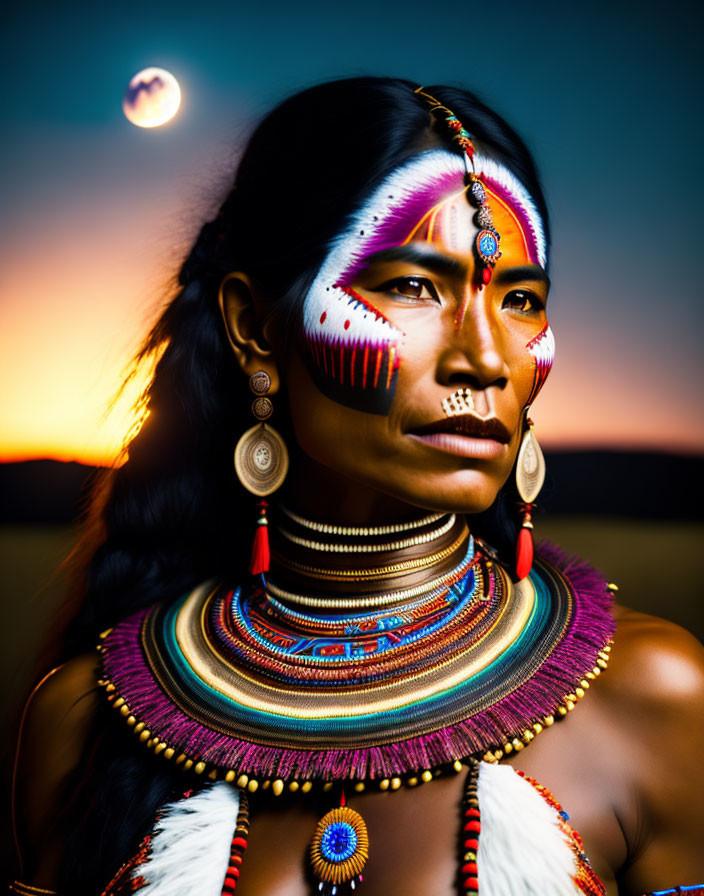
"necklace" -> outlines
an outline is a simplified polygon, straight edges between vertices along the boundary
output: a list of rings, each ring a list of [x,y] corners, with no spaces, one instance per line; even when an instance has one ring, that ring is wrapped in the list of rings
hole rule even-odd
[[[442,526],[440,526],[426,533],[383,544],[333,543],[314,541],[293,534],[284,529],[279,529],[280,533],[291,542],[312,550],[336,553],[377,553],[388,552],[427,543],[436,540],[449,531],[456,522],[456,517],[453,513]]]
[[[397,607],[347,607],[357,611],[332,619],[273,602],[262,582],[233,589],[211,584],[201,587],[172,604],[147,607],[102,635],[102,679],[108,698],[143,743],[155,753],[208,780],[222,779],[251,794],[262,788],[274,794],[343,786],[353,795],[373,786],[385,791],[415,785],[480,758],[493,763],[530,743],[538,733],[571,710],[608,662],[613,625],[608,588],[592,569],[567,561],[555,552],[537,560],[530,578],[513,585],[503,569],[479,550],[455,580]],[[326,813],[316,827],[309,861],[323,893],[344,895],[362,880],[364,859],[364,820],[348,806],[340,805]],[[471,856],[464,861],[465,892],[474,892]],[[465,824],[480,821],[473,814]]]
[[[281,613],[293,612],[277,602],[272,595],[281,598],[291,604],[322,609],[362,609],[388,606],[412,598],[442,590],[457,581],[473,561],[474,555],[474,540],[470,537],[466,554],[460,564],[448,573],[444,573],[424,584],[380,595],[356,595],[352,597],[324,597],[298,594],[279,587],[269,578],[266,582],[266,590],[271,604]],[[325,626],[327,617],[320,617],[320,624]]]
[[[362,580],[380,578],[391,578],[404,575],[411,571],[429,567],[444,560],[458,550],[467,537],[467,530],[464,526],[461,532],[452,544],[430,555],[411,559],[373,568],[347,569],[335,569],[315,567],[293,561],[277,551],[273,553],[279,566],[301,572],[324,581]]]
[[[291,519],[299,525],[312,531],[335,535],[350,536],[379,537],[385,535],[422,528],[442,518],[446,514],[434,513],[420,519],[403,523],[374,527],[349,527],[323,523],[309,520],[284,507],[280,507],[282,511]]]
[[[332,637],[326,626],[316,636],[314,615],[301,627],[295,619],[277,615],[260,584],[252,588],[201,587],[170,606],[158,605],[141,610],[104,635],[101,647],[104,685],[111,700],[141,740],[158,753],[200,774],[245,782],[253,790],[266,781],[315,785],[345,779],[354,787],[389,786],[392,779],[409,780],[473,755],[497,758],[524,747],[541,730],[573,707],[608,661],[608,642],[613,630],[607,589],[591,570],[583,574],[568,567],[571,577],[543,559],[529,579],[513,586],[500,566],[482,556],[446,594],[457,597],[433,608],[436,616],[392,624],[389,636],[379,628]]]

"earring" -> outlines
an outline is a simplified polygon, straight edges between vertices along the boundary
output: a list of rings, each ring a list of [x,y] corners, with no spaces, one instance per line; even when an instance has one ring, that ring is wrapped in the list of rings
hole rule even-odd
[[[235,448],[234,463],[237,476],[244,488],[261,498],[271,494],[281,486],[287,474],[289,462],[288,453],[284,440],[274,428],[263,422],[271,416],[273,409],[272,401],[266,395],[272,382],[265,371],[261,370],[254,373],[249,380],[250,389],[256,396],[251,406],[252,412],[259,422],[242,435]],[[258,517],[249,571],[255,575],[268,571],[270,558],[266,509],[269,505],[264,499],[257,503]]]
[[[528,576],[532,567],[534,551],[532,532],[532,507],[544,483],[546,467],[542,451],[533,431],[533,421],[526,415],[527,428],[524,434],[518,454],[515,473],[517,490],[523,503],[521,507],[523,518],[517,541],[516,552],[516,575],[519,580]]]

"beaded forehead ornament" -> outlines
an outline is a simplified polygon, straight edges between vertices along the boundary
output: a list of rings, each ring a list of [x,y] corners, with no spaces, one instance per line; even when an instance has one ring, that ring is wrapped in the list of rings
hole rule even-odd
[[[492,213],[487,201],[485,188],[475,169],[475,149],[471,136],[453,112],[420,87],[413,91],[429,104],[431,115],[452,132],[452,140],[462,149],[466,168],[465,182],[467,187],[466,196],[471,205],[477,208],[475,222],[479,229],[474,244],[474,249],[481,263],[481,284],[485,285],[491,281],[494,266],[501,256],[499,245],[501,237],[494,224]]]

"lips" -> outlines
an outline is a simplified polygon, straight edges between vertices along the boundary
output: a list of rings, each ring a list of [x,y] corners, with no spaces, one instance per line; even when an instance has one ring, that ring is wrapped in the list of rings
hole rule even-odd
[[[493,440],[505,444],[510,441],[511,435],[506,426],[496,418],[480,418],[471,414],[465,414],[442,419],[426,425],[413,429],[412,434],[421,436],[443,433],[453,435],[459,435],[474,438]]]

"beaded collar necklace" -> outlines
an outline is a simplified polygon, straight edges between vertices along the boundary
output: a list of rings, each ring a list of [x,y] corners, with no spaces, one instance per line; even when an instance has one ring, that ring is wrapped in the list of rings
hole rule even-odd
[[[393,605],[355,604],[350,598],[344,612],[331,616],[258,580],[239,588],[207,583],[172,604],[145,608],[104,634],[101,641],[102,679],[108,698],[142,742],[158,755],[205,779],[230,781],[251,794],[261,787],[276,793],[343,786],[352,794],[374,786],[385,791],[415,785],[479,757],[493,763],[526,745],[547,726],[570,711],[608,661],[613,626],[608,589],[592,568],[568,561],[554,550],[544,549],[528,578],[515,584],[483,548],[471,538],[456,565],[421,592],[402,594]],[[350,807],[338,807],[318,824],[318,859],[333,862],[363,840],[362,821]],[[325,893],[359,879],[358,863],[344,860],[344,867],[358,870],[337,882],[317,872]]]

